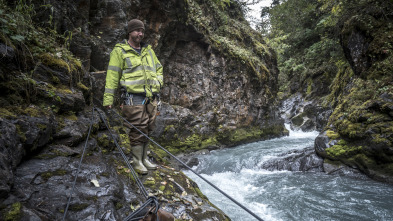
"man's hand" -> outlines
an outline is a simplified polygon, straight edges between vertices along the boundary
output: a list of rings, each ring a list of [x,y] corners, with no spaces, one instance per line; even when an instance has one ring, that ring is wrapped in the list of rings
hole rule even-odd
[[[106,106],[107,109],[111,109],[112,107],[112,105],[110,105]]]

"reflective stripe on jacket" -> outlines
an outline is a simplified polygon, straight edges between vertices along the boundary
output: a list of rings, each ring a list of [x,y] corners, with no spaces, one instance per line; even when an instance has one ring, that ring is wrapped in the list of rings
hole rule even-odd
[[[158,93],[163,85],[163,68],[156,56],[150,45],[142,45],[141,54],[135,51],[125,40],[124,43],[120,43],[116,44],[110,55],[110,59],[107,71],[105,89],[104,93],[103,106],[108,106],[113,104],[114,96],[116,90],[119,84],[126,87],[128,93],[142,93],[146,94],[146,97],[152,97],[154,93]]]

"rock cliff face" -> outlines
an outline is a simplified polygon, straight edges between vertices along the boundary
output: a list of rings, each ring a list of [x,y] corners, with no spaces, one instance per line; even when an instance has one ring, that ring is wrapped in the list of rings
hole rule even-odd
[[[326,158],[360,170],[370,177],[393,184],[393,117],[392,113],[393,101],[392,54],[393,48],[391,44],[393,35],[392,29],[393,25],[392,15],[385,16],[382,10],[364,9],[362,14],[353,14],[345,23],[341,30],[341,43],[346,57],[350,65],[340,76],[341,87],[340,98],[331,116],[325,129],[316,140],[315,145],[317,153]],[[380,7],[391,10],[391,4],[386,2]]]
[[[164,66],[165,86],[161,94],[164,105],[158,120],[159,127],[154,135],[173,152],[202,149],[206,147],[228,146],[260,139],[264,139],[285,134],[285,130],[276,112],[275,97],[277,90],[277,70],[274,52],[267,47],[259,35],[247,25],[240,10],[234,2],[230,7],[221,7],[211,2],[185,1],[106,1],[91,1],[69,6],[66,14],[59,15],[68,19],[59,20],[59,24],[71,19],[72,28],[67,24],[60,25],[74,31],[71,49],[77,56],[86,59],[86,67],[93,71],[106,70],[110,52],[115,44],[125,37],[125,25],[130,18],[139,18],[146,23],[146,41],[154,46],[160,60]],[[101,100],[104,83],[105,74],[94,74],[95,99]],[[84,11],[83,16],[77,16],[79,11]],[[89,22],[89,26],[77,26]]]
[[[147,41],[154,46],[160,60],[164,67],[164,80],[165,86],[161,94],[164,105],[155,136],[173,152],[201,149],[207,147],[229,146],[253,140],[264,139],[285,134],[280,118],[276,115],[275,99],[278,72],[275,62],[275,56],[273,51],[265,46],[263,39],[247,25],[235,3],[230,7],[221,8],[212,2],[186,1],[150,1],[125,3],[121,1],[100,1],[100,3],[90,3],[90,7],[95,9],[89,11],[90,20],[95,21],[95,25],[88,29],[91,37],[88,41],[91,49],[90,60],[91,67],[100,70],[105,70],[109,58],[108,55],[114,44],[124,37],[124,26],[130,18],[137,17],[143,20],[147,27],[146,33]],[[96,78],[102,81],[97,84],[97,91],[103,91],[103,75]],[[126,16],[113,18],[113,14]],[[79,46],[75,46],[73,51],[77,52]],[[95,95],[100,101],[101,93]],[[113,5],[109,8],[115,11],[108,11],[108,5]],[[107,20],[114,20],[110,23],[103,22]],[[100,50],[96,50],[97,45],[101,46]]]
[[[152,45],[164,67],[165,86],[162,92],[163,104],[154,135],[157,141],[174,153],[193,151],[206,148],[218,148],[279,136],[285,134],[282,120],[276,115],[277,71],[274,52],[265,45],[263,39],[247,25],[238,6],[234,3],[228,6],[207,1],[107,0],[82,0],[78,1],[34,1],[32,5],[25,2],[1,2],[0,20],[4,28],[0,34],[0,49],[1,55],[0,82],[0,132],[0,201],[1,219],[18,220],[28,216],[35,220],[57,220],[62,218],[81,154],[92,120],[92,137],[87,143],[87,154],[80,171],[68,216],[68,220],[120,220],[143,200],[119,155],[108,132],[96,114],[91,116],[92,105],[101,103],[109,54],[115,44],[125,37],[125,26],[130,19],[138,18],[146,22],[146,41]],[[149,193],[157,196],[165,209],[180,219],[209,220],[227,220],[227,216],[209,202],[194,183],[181,173],[165,165],[167,161],[161,151],[153,148],[152,157],[163,166],[142,179]],[[126,131],[119,120],[109,116],[122,148],[128,153],[130,148],[125,135]],[[60,46],[54,42],[60,39],[64,45]]]

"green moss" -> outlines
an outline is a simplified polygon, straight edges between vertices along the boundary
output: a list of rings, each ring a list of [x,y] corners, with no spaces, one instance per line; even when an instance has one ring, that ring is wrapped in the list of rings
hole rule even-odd
[[[72,90],[67,86],[63,85],[59,85],[61,86],[56,87],[55,90],[60,93],[65,94],[73,94]]]
[[[7,118],[12,118],[10,117],[15,118],[16,116],[16,115],[8,110],[9,109],[4,108],[0,108],[0,117]]]
[[[45,124],[37,124],[37,127],[42,131],[46,130],[47,129],[47,125]]]
[[[22,142],[25,142],[26,140],[26,136],[25,132],[24,132],[19,124],[14,125],[16,126],[16,130],[18,135],[21,139]]]
[[[53,153],[54,158],[55,157],[60,156],[66,157],[72,155],[72,153],[64,152],[58,149],[54,149],[49,152]]]
[[[118,210],[124,207],[125,206],[121,203],[119,202],[118,201],[115,205],[116,210]]]
[[[161,185],[160,187],[159,185],[159,190],[162,191],[166,190],[165,189],[165,185]]]
[[[53,171],[49,171],[41,173],[40,176],[42,177],[45,182],[49,180],[51,177],[56,176],[63,176],[67,174],[67,171],[65,170],[60,169]]]
[[[295,126],[299,127],[303,124],[304,120],[303,116],[304,116],[303,112],[302,114],[300,114],[292,118],[291,121]]]
[[[77,87],[81,89],[83,91],[89,91],[89,88],[82,83],[83,82],[78,82],[77,85]]]
[[[338,102],[340,98],[340,94],[342,94],[346,86],[350,81],[354,73],[347,60],[338,60],[335,64],[338,69],[338,71],[335,76],[335,77],[330,85],[330,90],[331,92],[327,97],[324,103],[325,106],[329,106],[333,104],[334,107],[337,102]]]
[[[174,154],[185,152],[192,152],[208,148],[209,147],[219,146],[223,144],[232,146],[239,144],[243,142],[249,142],[253,140],[260,140],[269,138],[276,137],[285,133],[285,128],[282,126],[273,126],[269,128],[250,127],[248,128],[240,128],[236,130],[227,130],[220,128],[221,132],[210,134],[210,136],[202,135],[195,133],[185,138],[178,138],[172,139],[168,142],[167,140],[162,140],[158,143],[160,143],[169,151]],[[152,148],[157,155],[160,159],[164,159],[168,155],[160,149],[153,146]],[[166,128],[168,131],[172,128],[171,126]]]
[[[132,181],[133,182],[135,182],[135,179],[132,174],[130,169],[127,167],[125,165],[123,161],[120,162],[116,160],[114,160],[114,164],[117,165],[116,169],[118,174],[119,174],[126,177]]]
[[[78,119],[75,113],[76,112],[71,111],[67,112],[65,115],[64,113],[64,118],[65,118],[72,121],[77,121]]]
[[[334,140],[338,139],[340,136],[338,133],[332,130],[327,130],[326,132],[326,136],[327,135],[329,139]]]
[[[86,203],[75,203],[77,204],[73,204],[69,206],[69,210],[72,211],[80,211],[85,209],[90,205]]]
[[[54,76],[52,76],[52,82],[56,84],[59,84],[60,83],[60,79],[58,77]]]
[[[119,136],[119,140],[118,142],[119,144],[122,148],[126,155],[127,153],[127,155],[131,154],[131,145],[128,133],[126,128],[121,126],[114,126],[113,128]]]
[[[13,203],[10,210],[6,213],[5,213],[3,217],[5,221],[15,221],[20,220],[21,217],[22,219],[22,212],[21,210],[22,206],[20,202],[15,202],[17,203]]]
[[[66,125],[64,120],[64,116],[60,115],[58,115],[56,119],[58,123],[56,129],[57,132],[61,131]]]
[[[324,163],[327,163],[335,166],[338,167],[344,164],[340,161],[334,160],[332,160],[325,158],[324,161]]]
[[[110,174],[105,172],[101,173],[100,175],[105,177],[108,178],[109,178]]]
[[[176,154],[184,152],[191,152],[204,149],[210,146],[213,146],[218,144],[218,143],[216,135],[210,136],[212,137],[205,136],[195,133],[185,138],[175,138],[170,140],[169,142],[165,140],[163,140],[160,142],[167,150],[173,154]],[[164,159],[167,155],[164,151],[159,148],[152,146],[152,150],[158,155],[160,159]]]
[[[336,144],[326,149],[327,154],[331,157],[335,159],[341,158],[344,157],[349,157],[357,154],[361,151],[363,147],[361,146],[352,146],[348,145],[346,141],[342,139]]]
[[[384,145],[392,146],[392,142],[387,138],[384,135],[380,134],[375,134],[373,135],[372,136],[372,141],[376,144],[386,144]]]
[[[208,199],[201,191],[198,187],[194,187],[194,190],[201,199],[208,200]]]
[[[144,181],[144,185],[149,186],[154,186],[156,183],[155,179],[150,177],[152,179],[147,179]]]
[[[42,63],[49,66],[55,67],[62,68],[68,71],[69,74],[71,71],[71,69],[67,62],[62,59],[58,58],[55,57],[55,56],[48,53],[44,53],[39,56],[40,58]]]
[[[129,138],[130,137],[126,134],[119,134],[120,138],[120,144],[123,149],[124,150],[126,154],[130,154],[131,152],[131,146]]]
[[[239,11],[239,17],[228,14],[228,11],[218,6],[211,1],[207,1],[200,3],[194,0],[186,0],[187,22],[192,24],[197,28],[198,32],[203,33],[212,47],[227,57],[235,61],[239,64],[248,67],[243,69],[245,73],[253,75],[254,79],[261,82],[273,79],[270,72],[266,67],[265,60],[264,58],[273,56],[270,52],[269,48],[264,41],[259,33],[251,28],[247,22],[241,18]],[[216,24],[212,26],[212,20],[216,21]],[[236,11],[236,7],[233,7],[232,12]],[[247,36],[243,34],[247,32]]]
[[[312,85],[313,83],[311,77],[309,80],[308,78],[307,85],[307,89],[306,93],[307,95],[311,94],[312,90]]]
[[[23,112],[28,115],[34,117],[38,117],[44,115],[43,111],[37,107],[35,106],[30,106],[26,108],[25,109]]]
[[[225,144],[232,145],[236,145],[245,142],[247,142],[266,139],[274,137],[276,137],[285,133],[285,129],[284,126],[280,125],[277,125],[266,128],[261,128],[256,126],[252,127],[244,128],[240,128],[236,130],[232,131],[224,131],[220,136],[218,140],[223,143]]]
[[[111,139],[107,136],[109,135],[103,134],[102,135],[98,137],[97,141],[100,147],[108,148],[110,147]]]
[[[82,70],[82,63],[79,59],[74,57],[71,53],[70,54],[68,50],[64,55],[63,58],[64,56],[64,58],[68,63],[70,67],[70,70],[73,72],[78,72],[78,70]]]
[[[95,196],[91,196],[87,197],[87,201],[88,200],[96,202],[98,201],[98,196],[94,195]]]

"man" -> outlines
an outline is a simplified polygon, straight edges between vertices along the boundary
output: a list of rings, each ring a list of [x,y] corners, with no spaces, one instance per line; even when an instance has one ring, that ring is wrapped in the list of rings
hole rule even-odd
[[[132,124],[144,133],[147,134],[154,129],[154,123],[157,113],[157,105],[159,101],[159,92],[163,85],[163,69],[154,52],[151,46],[142,42],[144,35],[145,28],[143,22],[137,19],[132,19],[128,24],[128,39],[121,43],[116,44],[110,55],[110,59],[107,72],[105,89],[103,103],[104,107],[112,108],[115,92],[119,84],[122,89],[122,94],[123,102],[121,106],[123,116]],[[150,162],[147,157],[148,145],[148,139],[132,127],[126,124],[130,129],[129,135],[132,151],[134,169],[141,174],[147,174],[148,169],[156,169],[156,165]]]

